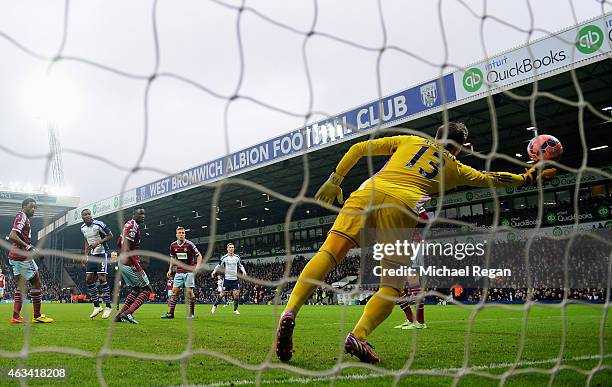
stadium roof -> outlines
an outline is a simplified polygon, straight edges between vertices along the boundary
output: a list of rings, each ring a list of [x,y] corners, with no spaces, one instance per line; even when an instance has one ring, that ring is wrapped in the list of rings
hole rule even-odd
[[[548,133],[560,138],[566,149],[561,163],[571,168],[578,168],[588,155],[588,166],[600,167],[612,160],[612,147],[595,151],[589,149],[609,144],[611,128],[610,112],[601,110],[612,105],[612,61],[609,56],[612,39],[612,19],[607,15],[504,53],[411,88],[230,155],[226,158],[211,161],[191,169],[87,206],[112,225],[117,223],[117,211],[125,207],[123,219],[129,218],[133,206],[144,206],[147,211],[147,228],[154,236],[160,231],[172,239],[174,226],[179,224],[192,230],[189,237],[207,235],[216,217],[218,233],[330,214],[327,210],[311,204],[299,204],[291,214],[291,205],[272,193],[294,199],[303,188],[305,196],[312,197],[350,145],[371,135],[392,135],[407,129],[432,135],[447,113],[449,119],[465,122],[471,131],[468,139],[477,155],[463,154],[461,160],[477,168],[486,169],[485,161],[480,157],[490,154],[497,140],[497,152],[526,162],[526,144],[534,134],[525,128],[536,126],[540,133]],[[369,174],[366,161],[362,160],[351,172],[343,185],[346,193],[355,189]],[[583,45],[582,30],[586,25],[595,25],[609,41],[596,47]],[[492,169],[520,171],[524,167],[495,156],[491,165]],[[80,208],[67,214],[65,221],[70,225],[80,221]],[[536,85],[533,72],[524,72],[528,65],[539,67]],[[283,149],[296,138],[301,137],[300,147]],[[385,160],[377,157],[373,162],[375,172]],[[219,191],[218,203],[214,198],[217,187]],[[377,129],[376,118],[383,121]],[[580,96],[589,106],[579,103]],[[378,112],[382,105],[383,118]],[[535,89],[538,94],[532,98]]]
[[[76,208],[79,202],[79,198],[72,196],[62,196],[46,194],[5,190],[0,190],[0,228],[5,234],[9,233],[15,217],[21,210],[21,204],[24,199],[28,197],[34,198],[37,202],[37,211],[32,221],[37,229],[44,226],[43,225],[53,221],[67,213],[70,210]]]

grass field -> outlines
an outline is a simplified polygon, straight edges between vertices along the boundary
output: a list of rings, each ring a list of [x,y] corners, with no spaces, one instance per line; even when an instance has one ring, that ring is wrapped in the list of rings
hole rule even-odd
[[[274,306],[241,306],[241,316],[232,315],[230,307],[221,309],[212,317],[209,305],[196,305],[197,317],[192,326],[192,341],[188,343],[188,325],[182,305],[177,307],[177,320],[162,320],[158,318],[165,310],[165,305],[145,305],[136,314],[140,325],[116,324],[100,320],[89,321],[90,305],[43,304],[43,312],[56,319],[55,324],[16,326],[8,323],[12,304],[0,304],[0,368],[3,374],[20,363],[16,357],[25,345],[35,352],[27,357],[25,367],[65,367],[69,376],[63,380],[27,379],[28,385],[98,385],[95,355],[107,345],[110,350],[145,355],[145,360],[114,354],[100,359],[103,378],[110,386],[178,385],[182,383],[181,363],[189,384],[225,386],[253,384],[260,375],[262,384],[286,385],[307,384],[348,386],[363,385],[390,385],[396,379],[376,371],[391,372],[405,369],[412,374],[398,378],[399,385],[424,386],[451,385],[465,356],[470,314],[474,310],[453,306],[431,306],[426,309],[428,329],[416,332],[391,329],[403,320],[403,313],[398,309],[369,339],[382,359],[380,368],[365,368],[340,352],[343,339],[361,313],[363,307],[306,306],[299,317],[294,336],[296,351],[289,367],[279,364],[271,350],[276,319]],[[523,371],[528,368],[552,370],[563,345],[563,366],[555,376],[553,385],[584,385],[587,381],[586,374],[600,364],[599,353],[604,352],[603,367],[593,376],[592,385],[612,385],[612,322],[609,318],[602,323],[605,309],[601,306],[570,305],[567,309],[566,340],[562,342],[563,320],[559,307],[536,306],[530,310],[525,331],[523,355],[517,360],[517,353],[521,347],[521,327],[524,315],[521,305],[510,310],[492,306],[479,311],[471,328],[471,341],[467,346],[471,371],[461,379],[459,385],[499,385],[499,380],[490,377],[501,375],[510,369],[510,363],[518,362],[518,372],[507,379],[506,384],[512,386],[549,384],[551,374]],[[190,347],[199,353],[182,361],[177,358]],[[2,375],[0,385],[18,385],[17,381]],[[71,353],[56,353],[59,347]],[[256,372],[269,361],[264,372]],[[43,353],[43,346],[54,353]],[[31,313],[31,304],[24,307]],[[604,338],[600,344],[601,329]]]

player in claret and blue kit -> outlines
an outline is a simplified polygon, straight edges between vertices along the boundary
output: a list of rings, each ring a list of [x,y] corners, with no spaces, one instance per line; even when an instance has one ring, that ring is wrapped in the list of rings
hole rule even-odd
[[[22,293],[25,289],[25,280],[31,284],[30,295],[34,310],[32,322],[37,323],[50,323],[55,321],[41,313],[41,303],[42,299],[41,280],[37,265],[33,258],[38,252],[31,243],[31,228],[30,219],[34,216],[37,206],[36,201],[31,198],[25,198],[22,203],[22,210],[15,218],[12,229],[9,235],[9,239],[13,242],[11,250],[8,255],[9,263],[12,269],[15,280],[16,286],[14,297],[14,307],[11,322],[15,324],[24,323],[25,319],[20,316],[23,300],[23,294]]]
[[[2,269],[0,266],[0,302],[4,297],[4,291],[6,284],[5,277],[3,273],[2,274]]]
[[[141,236],[140,235],[140,226],[144,223],[145,217],[145,210],[142,208],[138,208],[133,211],[133,215],[132,219],[125,223],[120,241],[122,254],[128,257],[122,256],[119,261],[119,268],[125,285],[133,288],[126,298],[124,305],[115,318],[115,322],[127,322],[138,325],[138,321],[133,317],[134,312],[149,299],[150,294],[154,293],[151,287],[147,276],[140,264],[139,256],[131,253],[130,252],[140,249]]]
[[[176,234],[177,240],[171,243],[170,248],[170,254],[171,258],[169,268],[167,274],[168,279],[172,278],[173,266],[176,266],[176,273],[174,276],[171,298],[169,302],[169,311],[160,318],[166,319],[170,319],[174,318],[175,307],[178,300],[181,288],[185,288],[185,302],[189,304],[189,312],[187,316],[188,319],[193,319],[195,310],[195,296],[194,292],[195,284],[195,275],[199,272],[202,261],[202,256],[194,243],[186,239],[185,229],[179,226],[176,230]]]

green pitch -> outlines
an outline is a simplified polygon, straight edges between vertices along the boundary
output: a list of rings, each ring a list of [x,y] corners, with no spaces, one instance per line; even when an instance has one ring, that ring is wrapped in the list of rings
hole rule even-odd
[[[110,321],[89,320],[90,305],[43,304],[43,312],[56,319],[56,323],[46,325],[15,326],[8,323],[12,304],[0,304],[0,368],[4,374],[19,363],[14,357],[26,344],[34,353],[27,357],[25,367],[66,368],[69,376],[64,380],[28,379],[28,385],[98,385],[95,355],[106,346],[110,351],[128,351],[122,354],[145,355],[145,359],[112,354],[100,359],[104,379],[109,386],[178,385],[182,383],[181,366],[189,384],[224,386],[253,384],[259,375],[262,384],[283,385],[328,385],[335,379],[330,369],[337,367],[335,385],[344,386],[368,385],[390,385],[395,379],[355,363],[346,363],[355,360],[342,354],[343,339],[361,314],[362,307],[308,306],[301,311],[294,334],[295,354],[290,366],[299,368],[296,373],[276,361],[272,346],[277,310],[269,306],[240,306],[241,316],[232,315],[232,307],[220,308],[212,317],[209,305],[198,305],[192,327],[192,341],[188,341],[189,324],[182,305],[177,305],[177,319],[162,321],[159,317],[166,309],[165,305],[145,305],[135,314],[140,325],[116,324],[109,331]],[[454,306],[427,306],[426,311],[428,329],[421,331],[404,331],[391,328],[403,321],[403,313],[398,309],[369,339],[382,359],[382,371],[391,372],[404,368],[413,374],[399,379],[399,385],[451,385],[467,350],[472,374],[463,377],[459,385],[499,385],[499,380],[491,379],[491,375],[501,375],[510,369],[509,363],[518,363],[519,374],[506,379],[507,386],[548,385],[551,376],[537,371],[525,373],[528,368],[552,370],[562,346],[564,350],[562,366],[553,381],[554,385],[584,385],[587,381],[587,371],[600,367],[591,381],[592,385],[612,385],[612,323],[601,306],[572,306],[567,307],[566,326],[559,307],[536,306],[530,310],[524,332],[523,354],[516,359],[522,343],[521,328],[525,314],[520,305],[509,310],[490,306],[478,312],[470,331],[468,321],[473,310]],[[182,361],[176,359],[190,349],[199,353]],[[19,385],[4,375],[0,377],[0,385]],[[25,334],[29,329],[31,341],[24,341]],[[598,355],[603,352],[605,356],[601,364]],[[262,373],[256,371],[268,362]],[[31,312],[29,303],[23,309]],[[62,349],[71,353],[58,353]]]

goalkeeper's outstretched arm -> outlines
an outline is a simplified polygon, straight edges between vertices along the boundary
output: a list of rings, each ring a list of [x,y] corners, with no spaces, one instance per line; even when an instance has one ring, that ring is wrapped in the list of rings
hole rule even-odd
[[[532,167],[523,174],[515,174],[507,172],[494,172],[478,171],[471,167],[458,162],[459,176],[462,182],[458,185],[464,185],[478,187],[506,187],[529,186],[536,185],[540,179],[543,183],[553,178],[556,174],[557,170],[553,168],[539,170],[536,166]]]
[[[337,165],[335,172],[343,177],[346,176],[353,167],[362,157],[371,156],[379,156],[390,155],[394,153],[399,145],[400,141],[400,136],[395,136],[393,137],[381,138],[360,142],[352,145]]]
[[[369,155],[374,156],[391,155],[396,151],[401,138],[397,136],[364,141],[354,144],[346,153],[338,164],[335,170],[324,184],[320,188],[315,195],[316,199],[332,205],[336,198],[340,204],[343,204],[343,195],[340,185],[346,175],[361,158]]]

